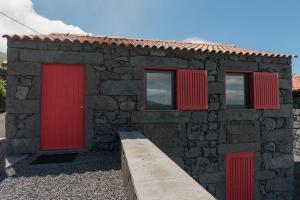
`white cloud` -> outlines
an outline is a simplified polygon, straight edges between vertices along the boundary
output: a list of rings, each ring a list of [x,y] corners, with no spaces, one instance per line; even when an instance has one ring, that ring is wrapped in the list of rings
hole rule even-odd
[[[85,33],[81,28],[72,25],[68,25],[61,21],[57,20],[51,20],[36,13],[33,7],[32,0],[0,0],[0,11],[17,20],[27,25],[40,33],[45,34],[55,32],[78,33],[84,34]],[[23,26],[0,14],[0,37],[4,34],[35,34],[35,33]],[[6,52],[6,39],[1,37],[0,40],[0,52]]]
[[[191,38],[187,38],[181,41],[185,42],[198,43],[215,44],[216,43],[209,41],[202,38],[196,37],[189,37]]]

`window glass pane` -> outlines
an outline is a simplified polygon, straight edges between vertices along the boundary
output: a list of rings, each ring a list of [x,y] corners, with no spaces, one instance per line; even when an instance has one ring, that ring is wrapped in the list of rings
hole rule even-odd
[[[165,110],[174,109],[173,96],[173,72],[169,71],[147,71],[146,74],[146,86],[147,92],[146,90],[147,98],[146,105],[147,109],[154,110]]]
[[[245,87],[246,80],[245,80],[247,76],[244,74],[226,74],[226,105],[228,105],[230,107],[242,108],[246,108],[247,107],[246,96],[245,98],[245,93],[246,85]]]

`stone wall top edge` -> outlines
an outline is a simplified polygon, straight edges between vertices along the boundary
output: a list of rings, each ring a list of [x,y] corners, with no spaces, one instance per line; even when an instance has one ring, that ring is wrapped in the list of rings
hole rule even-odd
[[[220,59],[224,58],[228,58],[233,61],[248,62],[254,61],[254,62],[284,65],[291,65],[292,58],[282,58],[263,56],[232,54],[213,53],[207,52],[176,50],[165,49],[149,48],[148,47],[142,48],[130,47],[118,46],[114,45],[82,43],[76,42],[72,43],[63,41],[64,42],[50,41],[17,41],[8,39],[8,48],[32,49],[39,50],[55,50],[70,51],[93,52],[112,53],[113,49],[124,49],[129,51],[133,51],[142,52],[141,54],[137,53],[129,56],[142,55],[149,55],[156,56],[160,57],[162,55],[152,54],[150,50],[158,50],[167,53],[162,56],[167,57],[187,57],[187,59],[194,57],[200,59],[207,59],[207,57],[215,57]],[[145,54],[145,50],[147,51]]]

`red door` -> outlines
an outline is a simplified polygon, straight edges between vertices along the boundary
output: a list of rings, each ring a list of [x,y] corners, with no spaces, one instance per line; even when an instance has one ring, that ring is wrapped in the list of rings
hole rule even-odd
[[[240,153],[231,153],[226,155],[226,200],[254,200],[254,152],[242,152]]]
[[[57,64],[42,64],[42,89],[41,112],[41,150],[79,149],[84,147],[84,94],[85,70],[83,65]]]

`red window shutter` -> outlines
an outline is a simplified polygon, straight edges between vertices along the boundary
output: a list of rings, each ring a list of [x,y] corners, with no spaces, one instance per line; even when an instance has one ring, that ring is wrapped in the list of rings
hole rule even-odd
[[[244,152],[242,153],[237,153],[227,154],[226,157],[226,200],[253,200],[254,198],[254,153],[252,152]]]
[[[178,69],[177,72],[176,82],[177,88],[177,109],[182,110],[196,110],[207,109],[208,107],[208,90],[207,86],[208,84],[207,75],[207,71],[205,70],[198,70],[182,69]]]
[[[252,76],[253,97],[253,107],[256,109],[280,109],[279,91],[278,73],[258,72],[254,72]]]

